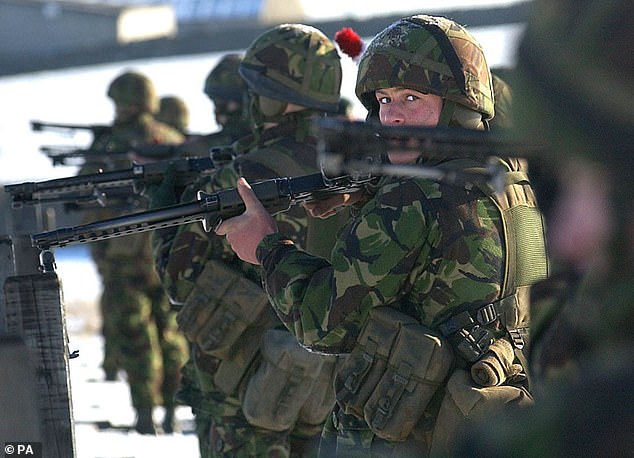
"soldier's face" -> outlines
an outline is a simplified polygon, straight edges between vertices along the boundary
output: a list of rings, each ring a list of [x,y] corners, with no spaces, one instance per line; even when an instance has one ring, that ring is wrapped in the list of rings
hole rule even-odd
[[[436,95],[428,94],[411,89],[396,87],[375,90],[375,96],[379,104],[379,119],[382,124],[388,126],[411,126],[434,127],[438,124],[443,104],[442,98]],[[401,152],[388,152],[391,163],[399,164],[408,163],[418,158],[419,152]]]
[[[224,126],[228,123],[229,119],[228,114],[237,112],[241,107],[237,101],[231,100],[218,99],[213,99],[214,105],[214,114],[217,124]]]

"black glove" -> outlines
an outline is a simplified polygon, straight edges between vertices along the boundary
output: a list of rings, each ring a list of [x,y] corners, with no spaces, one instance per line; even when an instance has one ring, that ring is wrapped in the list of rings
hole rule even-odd
[[[176,204],[178,201],[176,187],[176,169],[173,165],[169,165],[166,169],[162,181],[158,184],[148,186],[144,194],[149,200],[149,208],[151,209],[163,207]]]

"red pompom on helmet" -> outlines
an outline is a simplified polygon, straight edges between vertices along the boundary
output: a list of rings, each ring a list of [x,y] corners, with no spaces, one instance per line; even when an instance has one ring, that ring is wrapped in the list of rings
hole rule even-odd
[[[361,38],[352,28],[344,27],[335,33],[335,41],[338,45],[341,51],[353,59],[356,59],[361,53],[363,49],[363,42]]]

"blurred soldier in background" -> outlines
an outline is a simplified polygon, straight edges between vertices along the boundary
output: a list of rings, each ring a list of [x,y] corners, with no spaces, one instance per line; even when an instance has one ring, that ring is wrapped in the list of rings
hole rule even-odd
[[[258,270],[235,257],[223,238],[205,232],[199,223],[180,227],[174,232],[155,232],[156,263],[172,302],[183,305],[178,318],[180,329],[189,337],[197,386],[189,386],[189,402],[195,414],[202,456],[276,456],[315,456],[322,425],[334,403],[332,380],[336,358],[311,353],[302,348],[274,314],[262,289]],[[192,184],[180,199],[190,201],[197,190],[211,191],[235,186],[238,176],[245,175],[254,180],[285,176],[297,176],[317,172],[316,139],[310,133],[310,120],[337,112],[342,74],[340,59],[334,44],[318,29],[298,24],[288,24],[269,29],[252,43],[240,65],[240,74],[250,90],[250,112],[255,127],[252,136],[254,143],[232,163],[220,169],[214,177]],[[276,216],[278,223],[300,245],[310,251],[327,254],[346,215],[328,220],[310,218],[300,206]],[[158,199],[156,205],[165,205],[170,200]]]
[[[340,117],[344,120],[354,120],[354,112],[353,114],[354,107],[351,101],[345,97],[341,97],[338,110],[336,116]]]
[[[133,405],[137,414],[136,431],[145,434],[156,433],[152,417],[153,406],[163,405],[166,410],[163,426],[165,432],[173,431],[174,413],[174,395],[177,389],[180,369],[186,357],[187,345],[177,328],[174,315],[154,269],[148,233],[90,244],[91,254],[103,283],[103,291],[100,302],[103,321],[104,351],[105,355],[103,365],[107,380],[114,380],[118,369],[123,368],[126,373]],[[144,74],[128,71],[115,78],[109,86],[107,95],[114,103],[116,112],[111,132],[94,139],[91,149],[109,151],[121,151],[135,144],[177,144],[183,142],[183,135],[168,125],[155,120],[154,115],[158,108],[158,99],[153,84]],[[114,160],[104,157],[104,164],[87,164],[79,173],[95,173],[98,169],[111,170],[129,168],[132,162],[117,155]],[[91,221],[120,215],[122,209],[106,208],[93,210],[87,217]]]
[[[632,183],[634,164],[634,122],[632,116],[634,101],[634,9],[628,0],[589,1],[537,0],[525,35],[519,48],[514,117],[524,137],[548,140],[549,148],[540,159],[558,180],[559,193],[555,197],[549,224],[549,244],[554,262],[582,281],[550,290],[554,300],[534,303],[535,312],[547,316],[535,330],[530,358],[538,388],[536,406],[520,415],[503,416],[472,431],[462,449],[472,456],[625,456],[633,451],[634,399],[634,194]],[[550,310],[538,310],[548,304]]]
[[[177,96],[165,96],[160,98],[159,110],[155,117],[157,121],[162,122],[172,127],[181,133],[185,138],[188,134],[189,118],[189,110],[184,100]]]
[[[248,112],[248,100],[247,87],[238,72],[239,66],[243,55],[230,53],[222,57],[218,63],[210,72],[206,78],[204,85],[204,92],[213,104],[215,120],[221,130],[211,134],[194,137],[182,145],[183,153],[193,156],[207,156],[212,148],[232,145],[235,141],[252,133]]]

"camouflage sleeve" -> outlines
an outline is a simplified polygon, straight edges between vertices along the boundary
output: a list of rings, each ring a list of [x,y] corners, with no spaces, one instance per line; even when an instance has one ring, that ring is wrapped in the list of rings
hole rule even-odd
[[[424,242],[437,233],[434,225],[426,225],[427,216],[421,205],[421,190],[415,186],[400,185],[395,187],[385,186],[363,207],[359,216],[343,230],[333,250],[330,262],[300,250],[281,234],[267,236],[258,247],[258,256],[262,265],[265,288],[280,318],[303,344],[315,350],[330,353],[349,352],[371,308],[397,302],[402,295],[415,262],[419,259],[427,259],[430,244]]]

